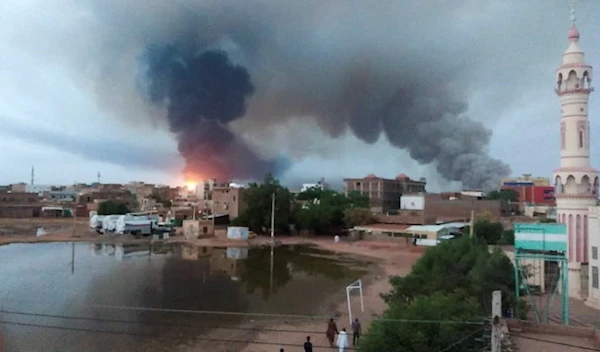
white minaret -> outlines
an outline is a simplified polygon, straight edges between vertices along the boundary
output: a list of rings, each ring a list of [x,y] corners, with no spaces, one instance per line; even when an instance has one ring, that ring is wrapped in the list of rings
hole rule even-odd
[[[558,221],[567,225],[568,241],[569,276],[569,296],[583,299],[587,297],[588,287],[585,279],[588,275],[588,207],[596,205],[598,189],[598,171],[590,166],[590,148],[588,110],[588,98],[593,89],[591,85],[592,67],[586,64],[584,60],[584,54],[578,44],[580,36],[579,32],[575,25],[574,8],[571,4],[571,26],[568,33],[569,47],[563,55],[563,62],[556,72],[556,92],[560,98],[561,106],[561,137],[560,168],[554,171],[557,217]]]

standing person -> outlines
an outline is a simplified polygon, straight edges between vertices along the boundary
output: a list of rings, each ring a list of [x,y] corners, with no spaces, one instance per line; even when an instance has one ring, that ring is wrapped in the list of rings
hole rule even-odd
[[[327,327],[326,335],[331,347],[334,347],[334,342],[335,334],[338,334],[337,326],[333,318],[331,318],[328,324],[328,329]]]
[[[307,336],[306,341],[304,344],[304,352],[313,352],[313,347],[311,342],[310,341],[310,336]]]
[[[353,336],[353,346],[355,346],[359,341],[359,340],[361,333],[361,325],[358,318],[356,318],[352,324]]]
[[[343,328],[341,332],[340,332],[338,336],[337,345],[339,349],[339,352],[343,352],[347,351],[348,346],[348,342],[347,335],[345,328]]]

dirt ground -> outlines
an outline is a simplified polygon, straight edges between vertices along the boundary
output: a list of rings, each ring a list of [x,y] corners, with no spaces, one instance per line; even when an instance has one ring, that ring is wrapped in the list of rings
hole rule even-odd
[[[388,277],[394,275],[406,275],[423,251],[423,248],[415,248],[402,242],[398,243],[367,242],[341,243],[336,244],[329,239],[322,240],[310,240],[310,243],[316,243],[322,248],[336,252],[347,253],[378,259],[380,271],[374,274],[369,283],[364,290],[364,312],[360,312],[360,302],[357,294],[352,300],[353,315],[361,321],[363,330],[367,332],[370,322],[388,307],[381,298],[380,293],[389,292],[391,288]],[[281,346],[287,352],[303,351],[302,345],[307,335],[311,335],[312,342],[315,347],[314,351],[328,351],[332,349],[320,347],[329,345],[325,335],[327,324],[326,319],[317,321],[297,321],[272,325],[267,328],[272,329],[321,332],[316,334],[284,332],[261,332],[254,337],[254,341],[275,342],[282,342],[286,344]],[[339,297],[334,297],[337,303],[330,315],[335,318],[339,330],[345,328],[350,332],[350,328],[346,298],[343,292]],[[242,352],[256,352],[270,350],[264,345],[250,344],[244,348]],[[308,242],[305,240],[297,240],[297,242]],[[298,347],[288,345],[296,343]]]

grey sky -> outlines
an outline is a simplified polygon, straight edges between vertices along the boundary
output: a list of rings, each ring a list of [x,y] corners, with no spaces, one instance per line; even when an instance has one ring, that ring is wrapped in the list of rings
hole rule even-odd
[[[165,183],[179,181],[182,162],[177,155],[176,145],[160,118],[163,111],[145,103],[134,84],[137,71],[135,58],[144,44],[179,31],[180,20],[188,5],[214,7],[216,1],[146,1],[38,0],[5,0],[0,3],[0,97],[0,146],[11,167],[0,169],[0,184],[28,181],[31,165],[36,164],[37,183],[93,182],[99,170],[104,181],[125,182],[136,179]],[[321,47],[302,50],[306,37],[288,37],[299,48],[274,59],[274,65],[297,62],[298,66],[289,68],[290,75],[310,75],[304,62],[312,59],[332,68],[342,55],[363,50],[380,50],[383,58],[401,57],[403,51],[436,56],[448,53],[448,62],[460,64],[452,83],[468,98],[467,116],[494,129],[489,152],[511,166],[513,174],[549,175],[558,164],[559,101],[553,91],[554,72],[568,43],[569,14],[566,0],[454,1],[329,1],[289,2],[289,10],[298,20],[281,27],[281,34],[294,34],[289,28],[306,26],[311,43],[320,43]],[[390,177],[402,172],[412,177],[427,176],[435,188],[449,186],[435,177],[435,167],[411,161],[406,152],[392,147],[383,137],[374,145],[368,145],[347,133],[333,140],[318,129],[317,121],[289,119],[267,128],[252,129],[252,119],[236,122],[233,129],[264,155],[289,154],[297,161],[285,177],[291,181],[325,178],[331,181],[347,176],[361,177],[371,172]],[[590,64],[598,66],[600,46],[595,39],[600,31],[600,23],[594,20],[600,9],[600,2],[581,0],[577,12],[582,47]],[[597,159],[599,146],[593,142],[600,129],[595,117],[600,113],[600,98],[593,93],[590,102],[593,164]],[[258,16],[280,16],[287,10],[279,6],[266,6],[277,2],[259,1],[266,7],[250,12]],[[260,100],[250,104],[250,113],[261,114]],[[235,58],[241,62],[253,59],[241,50]],[[420,67],[425,75],[439,72],[437,67]],[[215,43],[226,46],[232,44],[223,38],[214,38]],[[249,10],[240,6],[234,16]]]

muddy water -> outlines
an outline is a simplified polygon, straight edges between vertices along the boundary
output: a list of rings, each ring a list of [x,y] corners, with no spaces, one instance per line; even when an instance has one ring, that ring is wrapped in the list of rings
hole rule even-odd
[[[225,332],[219,336],[240,336],[251,340],[251,333],[220,328],[247,326],[250,320],[258,324],[264,317],[250,315],[191,313],[122,309],[114,307],[143,307],[165,309],[242,313],[315,314],[327,297],[344,291],[345,285],[364,274],[353,260],[305,246],[282,246],[275,249],[271,257],[271,248],[210,248],[181,245],[111,245],[76,243],[46,243],[42,244],[16,244],[0,246],[0,341],[4,342],[4,351],[183,351],[195,350],[194,346],[211,344],[204,339],[216,330]],[[236,350],[236,344],[231,344],[231,352]]]

